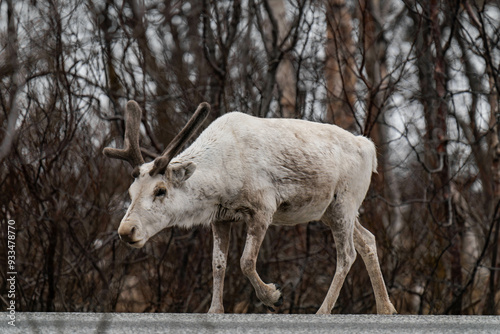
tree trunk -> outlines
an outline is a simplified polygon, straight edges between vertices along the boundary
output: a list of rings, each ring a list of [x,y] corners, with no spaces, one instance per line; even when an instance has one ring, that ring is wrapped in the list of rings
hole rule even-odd
[[[352,17],[346,4],[345,0],[327,0],[326,5],[327,36],[325,50],[326,55],[325,74],[327,93],[327,113],[325,119],[326,122],[335,124],[345,129],[352,131],[356,130],[356,126],[353,107],[355,100],[355,89],[356,75],[355,77],[354,43],[352,39]]]
[[[276,74],[276,80],[280,94],[279,102],[282,109],[282,116],[286,118],[294,118],[296,115],[296,109],[295,105],[296,101],[296,80],[294,71],[294,67],[292,61],[291,53],[286,53],[278,66]],[[274,17],[278,25],[278,43],[281,45],[285,40],[290,30],[290,26],[286,18],[286,8],[284,0],[269,0],[269,3]],[[285,42],[282,46],[286,48],[289,43]]]
[[[449,161],[447,152],[448,136],[447,126],[448,108],[447,70],[447,66],[445,55],[447,49],[443,49],[441,43],[443,37],[439,20],[440,4],[437,0],[430,1],[430,20],[432,37],[435,48],[434,68],[433,77],[435,85],[435,97],[432,110],[428,110],[435,115],[435,127],[430,128],[428,123],[427,131],[432,134],[431,139],[435,157],[439,162],[439,166],[432,166],[436,172],[433,178],[435,187],[434,192],[439,200],[435,211],[437,222],[445,228],[449,243],[450,263],[450,277],[451,289],[453,297],[450,309],[450,314],[461,314],[462,306],[462,295],[460,292],[462,285],[461,248],[461,233],[458,221],[454,218],[452,204],[451,195]]]

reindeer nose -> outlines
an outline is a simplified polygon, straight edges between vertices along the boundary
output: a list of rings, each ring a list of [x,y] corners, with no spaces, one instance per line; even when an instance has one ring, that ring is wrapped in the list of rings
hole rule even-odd
[[[130,226],[132,227],[124,228],[119,228],[118,233],[120,237],[121,240],[128,243],[133,243],[134,241],[134,235],[137,230],[136,226]]]

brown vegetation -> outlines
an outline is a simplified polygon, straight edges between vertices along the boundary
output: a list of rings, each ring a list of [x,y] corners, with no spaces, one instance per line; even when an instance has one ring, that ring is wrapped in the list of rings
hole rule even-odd
[[[377,237],[381,265],[391,298],[399,312],[418,314],[500,314],[499,238],[500,234],[500,116],[499,107],[500,72],[500,9],[495,1],[375,0],[345,1],[269,0],[229,1],[108,0],[28,1],[3,0],[0,4],[0,211],[3,219],[0,234],[0,282],[5,282],[6,219],[16,220],[17,283],[16,298],[19,311],[92,311],[207,312],[211,296],[211,233],[209,229],[165,230],[141,250],[132,250],[118,240],[116,230],[129,198],[126,191],[132,180],[128,164],[104,158],[101,150],[108,145],[122,147],[124,106],[128,99],[138,100],[144,112],[141,133],[142,144],[154,155],[162,151],[202,100],[212,104],[212,119],[233,109],[262,117],[293,117],[336,123],[353,132],[371,137],[379,149],[379,174],[374,177],[359,220]],[[318,309],[335,269],[335,249],[329,228],[314,222],[306,226],[270,229],[262,247],[257,266],[262,278],[282,284],[285,302],[279,313],[313,313]],[[246,226],[235,226],[232,231],[225,288],[225,312],[265,312],[239,267]],[[363,262],[358,260],[346,279],[334,313],[375,313],[375,303]],[[0,284],[1,303],[6,303],[6,284]]]

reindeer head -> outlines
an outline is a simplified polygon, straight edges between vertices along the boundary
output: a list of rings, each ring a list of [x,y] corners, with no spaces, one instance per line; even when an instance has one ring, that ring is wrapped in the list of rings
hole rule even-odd
[[[151,162],[145,163],[139,144],[141,115],[141,109],[135,101],[129,101],[126,106],[125,121],[124,149],[106,147],[103,152],[107,157],[128,161],[133,168],[132,174],[134,181],[128,190],[131,198],[131,203],[118,229],[118,233],[121,239],[133,247],[142,248],[148,239],[164,228],[170,226],[175,218],[175,211],[180,209],[182,201],[182,184],[195,172],[196,166],[193,162],[177,163],[170,163],[207,117],[210,111],[209,103],[201,103],[194,114],[185,126],[170,143],[161,155]]]

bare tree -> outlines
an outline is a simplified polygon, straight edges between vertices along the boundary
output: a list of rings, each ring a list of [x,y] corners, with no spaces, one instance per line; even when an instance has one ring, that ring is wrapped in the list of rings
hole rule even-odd
[[[333,0],[326,3],[327,30],[326,51],[327,58],[325,70],[328,105],[326,116],[326,122],[334,123],[346,129],[352,130],[356,129],[355,115],[353,110],[355,101],[356,68],[354,58],[354,43],[352,33],[352,17],[351,10],[344,0]]]
[[[379,167],[360,213],[360,222],[375,234],[387,287],[399,312],[420,314],[500,314],[499,236],[500,230],[499,35],[499,6],[493,1],[440,2],[415,0],[395,1],[283,1],[279,0],[223,1],[199,0],[180,1],[96,0],[45,1],[7,0],[0,7],[0,164],[0,210],[4,217],[16,220],[19,310],[204,312],[209,308],[211,285],[211,230],[165,230],[138,252],[121,245],[115,232],[129,199],[125,194],[129,172],[122,162],[107,162],[101,153],[105,146],[121,147],[125,129],[123,107],[128,99],[137,100],[144,112],[140,127],[141,144],[146,162],[160,154],[201,101],[208,101],[213,107],[212,119],[235,110],[262,117],[290,117],[335,123],[355,133],[368,135],[377,144]],[[315,221],[307,225],[270,230],[263,242],[257,268],[263,279],[276,278],[283,282],[284,305],[277,312],[312,313],[318,308],[328,288],[335,264],[335,249],[331,232]],[[226,312],[264,312],[249,283],[241,275],[238,258],[229,256],[224,295]],[[354,262],[333,312],[375,312],[374,297],[358,288],[370,284],[361,261]],[[230,253],[242,253],[245,227],[232,228]],[[2,228],[0,245],[6,239]]]

